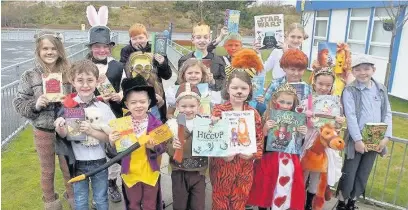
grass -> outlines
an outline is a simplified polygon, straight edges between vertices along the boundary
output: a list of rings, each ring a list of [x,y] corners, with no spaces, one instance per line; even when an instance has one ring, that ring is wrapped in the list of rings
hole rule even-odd
[[[41,200],[42,194],[39,181],[40,179],[40,169],[38,159],[33,141],[32,127],[23,130],[9,145],[2,149],[1,159],[2,169],[1,191],[2,197],[1,209],[9,210],[20,209],[24,209],[39,210],[44,208]],[[407,206],[406,194],[408,196],[408,152],[407,145],[402,143],[391,143],[388,144],[389,150],[393,154],[382,158],[377,158],[377,163],[371,174],[367,187],[367,196],[378,200],[382,200],[389,203],[394,203],[394,193],[398,190],[398,197],[395,203],[400,206]],[[408,120],[397,117],[393,117],[393,135],[402,138],[408,139]],[[390,95],[391,110],[408,113],[408,102]],[[56,192],[62,195],[64,188],[62,175],[56,159],[56,169],[55,188]],[[117,45],[112,51],[113,56],[118,60],[120,56],[120,50],[124,45]],[[391,164],[388,173],[388,178],[385,189],[383,189],[388,164]],[[224,49],[216,48],[217,55],[225,53]],[[269,52],[263,52],[261,56],[265,59],[269,54]],[[305,81],[309,76],[310,72],[306,72],[304,76]],[[68,209],[68,204],[63,201],[64,209]],[[404,151],[406,151],[405,156],[405,164],[401,165],[404,158]],[[384,192],[384,199],[381,198]]]

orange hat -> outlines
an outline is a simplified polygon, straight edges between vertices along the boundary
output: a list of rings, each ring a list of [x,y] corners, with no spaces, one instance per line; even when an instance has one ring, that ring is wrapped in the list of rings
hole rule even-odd
[[[136,23],[130,27],[129,32],[129,36],[131,37],[136,36],[142,34],[143,34],[147,37],[148,37],[146,27],[144,25],[139,23]]]

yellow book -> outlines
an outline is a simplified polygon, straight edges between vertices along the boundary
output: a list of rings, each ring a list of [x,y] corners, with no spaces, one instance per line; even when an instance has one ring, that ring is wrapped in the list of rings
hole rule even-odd
[[[125,117],[114,119],[109,122],[109,126],[115,131],[119,132],[121,136],[119,140],[115,142],[115,145],[117,152],[121,152],[125,150],[135,143],[137,142],[137,138],[134,132],[133,126],[132,124],[132,120],[130,116],[126,116],[128,117]]]

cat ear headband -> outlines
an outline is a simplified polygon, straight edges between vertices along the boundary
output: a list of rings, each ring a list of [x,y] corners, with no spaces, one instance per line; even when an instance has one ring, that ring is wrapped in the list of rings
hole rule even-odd
[[[47,36],[51,36],[58,39],[59,40],[63,43],[64,41],[64,37],[62,33],[56,32],[54,33],[45,33],[39,36],[37,35],[39,34],[37,34],[33,37],[37,40],[43,37]]]

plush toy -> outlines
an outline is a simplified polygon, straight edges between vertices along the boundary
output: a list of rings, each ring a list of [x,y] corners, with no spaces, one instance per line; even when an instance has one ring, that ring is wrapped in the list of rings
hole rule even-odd
[[[90,123],[92,128],[96,130],[102,131],[108,134],[111,132],[111,128],[106,124],[102,122],[102,119],[103,117],[99,109],[95,107],[89,107],[84,109],[85,111],[86,121]],[[99,140],[93,137],[88,135],[87,137],[87,141],[83,142],[82,144],[86,146],[94,146],[99,144]]]
[[[318,210],[323,209],[324,204],[325,200],[325,195],[327,186],[328,160],[325,150],[327,147],[331,148],[335,150],[343,150],[345,145],[344,141],[338,134],[332,124],[326,124],[320,128],[320,131],[316,138],[311,147],[307,148],[303,157],[301,160],[301,164],[305,174],[309,174],[311,172],[315,172],[320,173],[317,189],[316,195],[313,200],[312,204],[313,210]]]

